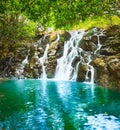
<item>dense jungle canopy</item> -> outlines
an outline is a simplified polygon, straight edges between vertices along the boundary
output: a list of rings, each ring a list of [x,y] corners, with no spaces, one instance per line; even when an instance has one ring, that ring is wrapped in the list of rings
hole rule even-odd
[[[43,27],[47,27],[54,26],[54,28],[63,28],[67,27],[67,29],[68,29],[73,26],[85,21],[88,18],[92,19],[96,17],[107,17],[111,18],[112,15],[115,15],[119,17],[120,13],[120,9],[119,11],[120,5],[119,0],[1,0],[0,3],[0,37],[1,37],[0,41],[5,41],[10,40],[15,42],[16,40],[20,40],[33,37],[35,34],[36,25],[42,25]]]

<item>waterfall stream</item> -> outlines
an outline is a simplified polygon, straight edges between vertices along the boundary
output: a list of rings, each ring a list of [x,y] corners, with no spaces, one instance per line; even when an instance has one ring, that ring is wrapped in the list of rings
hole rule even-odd
[[[85,82],[94,83],[94,67],[89,63],[91,63],[93,54],[97,54],[101,47],[102,46],[100,42],[100,38],[98,38],[104,34],[102,33],[99,34],[95,33],[96,38],[97,36],[97,41],[98,41],[96,50],[94,52],[90,52],[83,50],[80,46],[81,43],[84,35],[87,33],[83,31],[73,31],[75,32],[70,32],[71,36],[71,37],[68,42],[67,40],[64,44],[63,56],[61,58],[57,59],[57,64],[55,76],[55,79],[60,80],[75,80],[75,82],[77,78],[78,68],[79,64],[82,64],[88,67],[85,78]],[[78,62],[75,64],[74,62],[76,59],[77,57]]]
[[[86,73],[85,80],[86,81],[88,81],[89,77],[89,71],[91,73],[91,77],[89,82],[92,83],[94,83],[94,68],[91,64],[90,66],[90,62],[93,61],[91,59],[91,55],[89,55],[88,58],[88,63],[85,64],[88,66],[88,69]]]
[[[98,42],[97,46],[98,46],[94,53],[94,54],[98,53],[96,52],[99,51],[102,46],[100,42],[100,36],[103,36],[104,35],[103,32],[100,32],[100,34],[95,34],[96,37],[97,35]]]
[[[72,64],[75,58],[81,56],[80,53],[81,55],[82,50],[83,49],[79,48],[79,45],[82,38],[85,33],[84,31],[76,32],[77,31],[69,33],[71,34],[71,36],[70,40],[65,42],[64,45],[63,56],[57,60],[57,64],[55,76],[55,79],[60,80],[75,80],[76,76],[77,72],[76,74],[76,70],[77,68],[75,67],[73,68]]]
[[[24,75],[24,69],[27,63],[28,64],[29,63],[28,58],[29,54],[30,56],[30,51],[29,49],[25,58],[19,66],[19,68],[17,68],[15,73],[18,75],[18,78],[23,79],[21,78],[25,78]]]
[[[43,57],[40,57],[39,60],[40,64],[41,62],[42,68],[42,73],[40,77],[40,78],[45,79],[47,78],[47,76],[45,68],[45,60],[47,59],[47,55],[49,47],[49,44],[47,44],[46,47],[46,49],[45,49]]]
[[[64,42],[62,54],[62,56],[55,60],[57,60],[57,65],[55,65],[55,68],[52,68],[55,70],[54,79],[57,80],[65,80],[80,81],[85,82],[94,83],[94,68],[92,64],[91,63],[95,55],[99,54],[99,51],[101,47],[100,38],[103,34],[104,33],[97,30],[98,29],[93,29],[92,31],[92,35],[96,40],[95,42],[91,44],[92,43],[87,42],[91,40],[91,36],[87,35],[90,33],[83,31],[79,30],[77,31],[73,31],[69,32],[70,38]],[[47,63],[50,63],[55,64],[48,60],[53,54],[55,58],[57,58],[56,54],[54,54],[58,51],[62,51],[60,50],[55,49],[51,50],[55,53],[50,53],[50,51],[48,52],[49,49],[57,44],[59,44],[60,36],[59,34],[56,34],[56,39],[54,39],[52,43],[48,43],[50,42],[46,39],[50,36],[48,35],[43,37],[37,42],[34,45],[35,50],[34,55],[33,57],[37,60],[38,58],[38,61],[34,62],[34,66],[30,67],[33,69],[32,67],[36,67],[35,69],[38,69],[37,66],[36,65],[40,66],[42,70],[38,71],[39,75],[39,77],[37,78],[46,79],[50,76],[46,75],[48,74],[48,67],[50,71],[49,64]],[[31,53],[29,49],[27,56],[22,62],[20,66],[16,71],[17,75],[18,73],[19,78],[25,78],[24,76],[25,66],[26,64],[30,65],[30,60],[28,60],[28,57]],[[36,50],[41,47],[40,51],[41,50],[43,49],[43,52],[39,52]],[[82,79],[82,80],[78,77],[83,74]],[[89,48],[95,46],[95,48],[90,50]],[[86,47],[88,44],[88,48],[87,50],[85,49]],[[81,68],[83,69],[85,70],[81,70]],[[87,43],[87,45],[86,46],[86,41]],[[42,44],[45,43],[45,45]]]

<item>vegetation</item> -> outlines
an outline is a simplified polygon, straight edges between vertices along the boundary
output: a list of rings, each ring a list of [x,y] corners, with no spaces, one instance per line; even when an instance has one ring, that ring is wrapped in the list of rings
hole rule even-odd
[[[91,20],[91,18],[87,18],[84,22],[80,22],[79,24],[75,25],[72,26],[72,29],[77,30],[77,29],[81,29],[85,30],[86,28],[86,30],[92,27],[105,28],[109,27],[107,26],[116,25],[120,25],[120,18],[118,16],[114,15],[112,16],[111,17],[111,18],[105,16],[92,18]]]
[[[119,20],[120,13],[120,9],[119,11],[120,5],[119,0],[1,0],[0,3],[0,37],[0,41],[8,41],[12,43],[17,43],[15,42],[20,41],[25,39],[29,39],[34,37],[36,32],[36,27],[37,25],[41,25],[44,27],[54,26],[54,28],[68,29],[73,28],[83,28],[83,25],[88,26],[95,26],[93,25],[99,22],[98,26],[104,24],[112,24],[113,16],[115,16],[117,20],[118,18]],[[118,20],[117,24],[120,24]],[[90,21],[92,20],[93,22]]]

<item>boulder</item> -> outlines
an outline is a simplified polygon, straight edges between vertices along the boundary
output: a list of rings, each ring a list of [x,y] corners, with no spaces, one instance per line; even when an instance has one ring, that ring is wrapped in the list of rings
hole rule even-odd
[[[36,65],[38,62],[39,61],[39,57],[35,55],[30,59],[29,65],[30,63],[30,67],[36,67]]]
[[[101,44],[103,45],[105,42],[107,38],[107,36],[105,35],[100,35],[99,38]],[[94,44],[98,44],[98,36],[96,35],[92,35],[91,38],[91,40]]]
[[[53,32],[54,33],[51,33],[48,35],[49,39],[49,43],[51,43],[57,39],[57,34]]]
[[[108,69],[111,75],[114,75],[115,78],[120,80],[120,57],[116,56],[113,57],[109,59],[107,65],[108,63]]]
[[[88,40],[83,40],[81,44],[80,45],[81,48],[85,51],[90,51],[94,52],[96,50],[97,46],[92,42]]]
[[[86,73],[88,69],[88,66],[85,64],[79,63],[78,67],[77,78],[76,80],[81,82],[85,81]]]

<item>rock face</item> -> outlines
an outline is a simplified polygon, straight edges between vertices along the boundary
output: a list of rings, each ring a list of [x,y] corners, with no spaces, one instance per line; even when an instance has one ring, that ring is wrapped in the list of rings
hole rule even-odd
[[[95,70],[95,77],[94,82],[104,87],[120,91],[120,27],[119,27],[115,25],[104,30],[95,28],[88,30],[86,34],[83,38],[82,42],[80,45],[80,46],[83,50],[93,54],[92,56],[92,60],[90,64],[93,65],[93,66]],[[87,70],[85,65],[79,64],[77,77],[77,81],[84,81],[85,79],[85,74]],[[98,47],[98,35],[99,35],[99,37],[100,47]],[[99,34],[101,31],[103,35]],[[96,30],[93,29],[98,29]],[[98,49],[95,48],[100,48]],[[97,36],[96,34],[97,32]]]
[[[109,29],[104,30],[106,36],[107,36],[105,40],[104,39],[104,44],[102,46],[100,50],[100,55],[98,56],[93,60],[94,66],[96,70],[96,83],[109,88],[111,89],[118,90],[120,91],[120,27],[116,26],[112,26],[112,27],[107,28]]]
[[[85,76],[88,69],[88,66],[81,63],[78,65],[77,80],[76,78],[77,81],[84,82],[86,77]]]
[[[5,77],[16,78],[40,78],[43,72],[43,69],[45,69],[48,78],[53,78],[55,73],[55,69],[57,64],[57,59],[61,57],[63,54],[64,42],[68,40],[71,36],[69,32],[63,31],[61,32],[55,32],[47,34],[48,35],[42,34],[40,37],[40,39],[29,47],[25,46],[21,46],[13,47],[13,45],[7,46],[7,48],[4,44],[0,44],[0,55],[1,53],[0,62],[0,77],[5,78]],[[81,54],[84,59],[84,63],[87,63],[88,61],[87,57],[91,56],[92,61],[89,63],[94,67],[95,71],[95,77],[94,82],[102,86],[107,87],[111,89],[118,90],[120,91],[120,27],[116,26],[113,26],[106,29],[101,29],[95,28],[87,30],[79,46],[82,50],[83,50]],[[78,66],[77,77],[76,81],[81,82],[85,81],[86,75],[86,73],[89,68],[86,64],[80,63]],[[74,68],[74,65],[78,63],[80,57],[76,57],[73,62],[72,65]],[[44,55],[47,44],[49,47],[47,53],[47,59]],[[42,61],[44,61],[45,62],[41,62],[41,58],[42,56]],[[98,38],[99,40],[100,43],[98,43]],[[88,72],[88,76],[90,75]],[[45,66],[45,68],[42,67]]]
[[[53,78],[54,76],[56,66],[57,62],[57,58],[61,57],[63,52],[64,42],[70,38],[70,34],[67,32],[62,31],[61,33],[60,31],[58,36],[58,32],[50,33],[46,35],[41,35],[39,40],[29,47],[22,46],[15,48],[13,46],[13,49],[11,44],[10,48],[11,46],[12,50],[5,47],[7,46],[1,45],[2,50],[1,48],[0,52],[1,56],[0,61],[0,77],[5,78],[5,77],[14,78],[40,78],[40,77],[43,72],[43,65],[45,66],[45,70],[47,74],[48,78]],[[44,56],[45,50],[47,45],[49,45],[49,48],[47,54],[47,58],[43,57]],[[41,60],[42,56],[43,58],[42,61]],[[44,60],[44,63],[41,63],[43,62]]]

